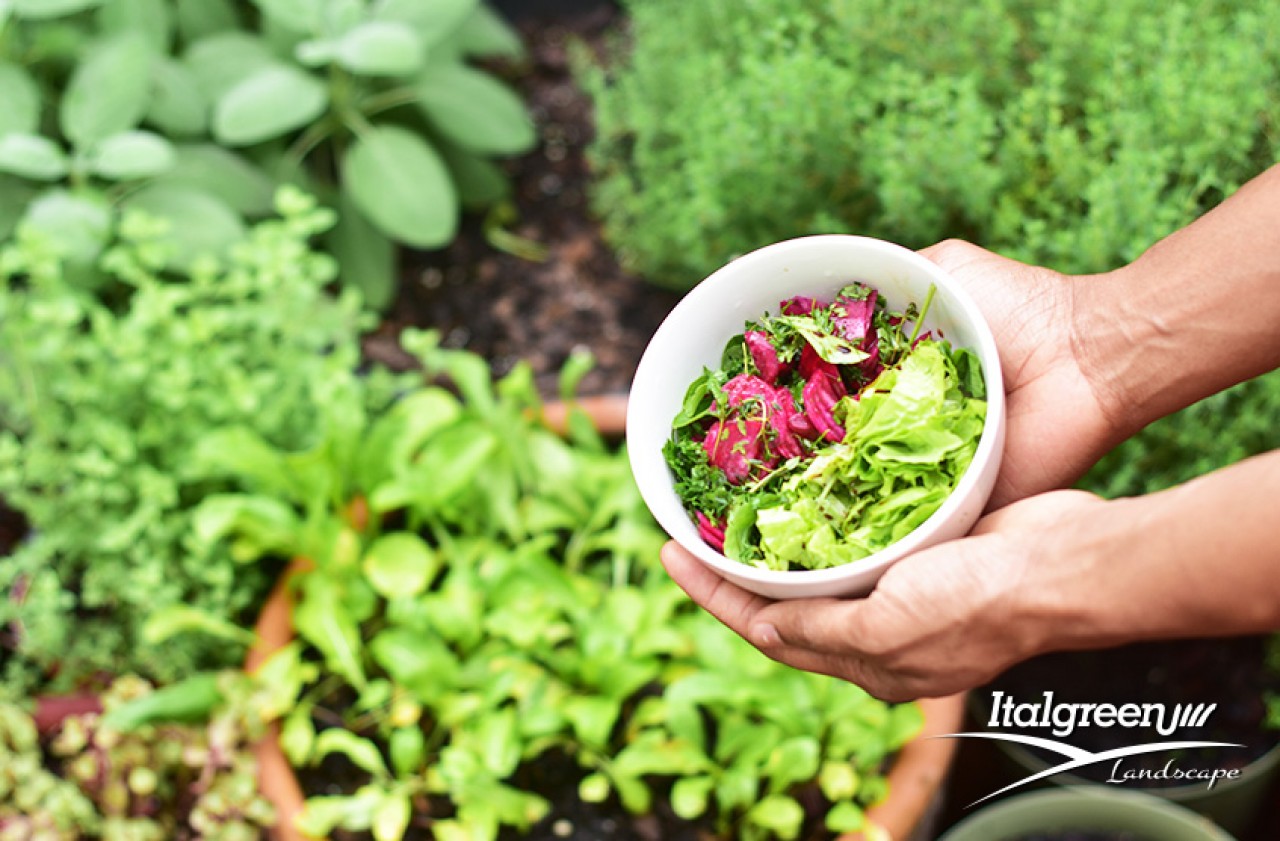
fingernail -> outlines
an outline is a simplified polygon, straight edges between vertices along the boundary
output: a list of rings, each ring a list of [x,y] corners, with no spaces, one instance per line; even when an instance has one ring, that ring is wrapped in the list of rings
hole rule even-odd
[[[756,626],[753,632],[753,636],[758,646],[772,646],[780,643],[781,639],[776,627],[771,624],[763,623]]]

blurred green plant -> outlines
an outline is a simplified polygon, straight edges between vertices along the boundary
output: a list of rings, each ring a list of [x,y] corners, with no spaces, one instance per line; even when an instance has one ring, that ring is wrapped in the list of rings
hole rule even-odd
[[[478,0],[118,0],[6,0],[0,7],[0,239],[21,222],[48,233],[80,281],[89,285],[105,280],[95,261],[111,240],[123,210],[140,209],[171,221],[166,237],[174,244],[166,268],[185,273],[199,254],[222,255],[245,235],[244,220],[267,216],[277,183],[299,183],[340,211],[339,222],[327,235],[327,246],[341,263],[343,281],[360,287],[371,307],[385,307],[395,290],[394,242],[421,247],[442,247],[455,237],[461,205],[484,207],[506,195],[506,178],[491,158],[524,152],[535,144],[535,131],[519,97],[495,77],[468,64],[467,57],[520,57],[523,47],[514,32]]]
[[[63,258],[42,232],[25,228],[16,241],[0,248],[0,498],[26,518],[31,534],[0,562],[0,625],[5,652],[1,690],[19,698],[36,689],[60,691],[101,675],[130,671],[167,682],[203,666],[230,665],[235,652],[211,637],[186,634],[161,643],[146,632],[152,614],[176,604],[201,608],[224,623],[250,617],[269,585],[269,569],[240,565],[226,546],[191,542],[192,508],[219,486],[191,473],[192,453],[214,428],[240,423],[278,446],[301,447],[315,439],[317,395],[327,380],[358,365],[360,317],[354,293],[335,300],[323,290],[336,271],[331,258],[308,250],[308,241],[331,224],[333,215],[290,187],[277,200],[282,219],[259,223],[220,265],[212,260],[193,263],[189,282],[176,284],[159,279],[170,245],[156,239],[159,222],[129,213],[119,222],[119,243],[106,250],[99,264],[132,293],[114,308],[78,288],[67,275]]]
[[[275,448],[244,427],[206,436],[191,466],[216,480],[234,476],[244,490],[206,498],[195,515],[197,535],[236,554],[307,557],[314,567],[295,576],[293,623],[300,637],[263,666],[280,692],[283,748],[296,767],[310,766],[339,753],[363,782],[345,794],[312,796],[299,823],[318,837],[340,828],[394,841],[403,837],[413,815],[430,815],[430,832],[441,841],[494,839],[502,827],[526,828],[547,815],[550,804],[527,784],[522,768],[558,752],[581,766],[580,797],[591,802],[615,797],[630,812],[645,813],[666,796],[677,816],[713,824],[724,837],[793,839],[822,823],[835,832],[860,828],[864,806],[885,796],[884,763],[922,724],[916,705],[889,707],[848,683],[787,668],[766,658],[689,601],[656,563],[663,536],[651,521],[630,475],[625,453],[609,449],[580,408],[571,408],[567,441],[547,430],[529,366],[522,364],[495,386],[481,357],[440,348],[434,334],[407,333],[404,345],[420,358],[430,379],[445,375],[455,391],[420,383],[377,412],[358,376],[336,381],[324,408],[324,438],[305,451]],[[562,375],[562,396],[568,400],[590,363],[575,356]]]
[[[590,155],[598,177],[593,203],[625,264],[652,282],[685,289],[737,254],[786,237],[825,232],[856,232],[919,247],[949,236],[964,236],[1001,253],[1068,272],[1098,272],[1134,258],[1151,243],[1191,220],[1275,160],[1280,150],[1280,6],[1268,0],[1193,2],[1189,0],[1033,0],[1016,3],[987,0],[955,6],[916,0],[824,0],[820,2],[627,0],[631,26],[601,67],[580,52],[578,67],[596,106],[597,136]]]
[[[222,690],[220,710],[203,724],[156,723],[124,728],[111,724],[112,715],[133,704],[147,704],[155,693],[147,682],[127,675],[116,679],[102,697],[105,714],[74,714],[59,724],[51,736],[42,740],[34,720],[17,705],[0,703],[0,823],[0,839],[58,841],[99,838],[114,841],[164,841],[199,838],[214,841],[257,841],[275,821],[273,806],[258,794],[257,765],[250,747],[266,730],[255,710],[254,684],[239,672],[229,672],[215,678]]]

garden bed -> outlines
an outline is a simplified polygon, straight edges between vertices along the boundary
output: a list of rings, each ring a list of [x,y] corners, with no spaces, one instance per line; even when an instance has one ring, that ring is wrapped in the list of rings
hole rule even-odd
[[[527,16],[516,22],[529,49],[529,67],[504,69],[529,104],[541,137],[537,150],[506,163],[512,182],[516,216],[511,232],[546,249],[545,260],[531,260],[496,248],[486,239],[484,219],[473,215],[465,220],[461,236],[447,248],[432,252],[408,251],[403,255],[400,293],[378,331],[366,341],[366,355],[393,365],[409,363],[393,339],[407,325],[439,328],[447,346],[468,348],[489,360],[496,375],[505,374],[520,358],[532,363],[542,393],[552,394],[559,369],[574,349],[590,349],[597,362],[582,384],[583,393],[625,393],[649,337],[681,295],[650,285],[623,270],[587,206],[590,177],[584,151],[594,132],[590,100],[574,79],[569,66],[570,45],[577,40],[597,50],[623,17],[614,5],[603,3],[542,4],[545,15]]]

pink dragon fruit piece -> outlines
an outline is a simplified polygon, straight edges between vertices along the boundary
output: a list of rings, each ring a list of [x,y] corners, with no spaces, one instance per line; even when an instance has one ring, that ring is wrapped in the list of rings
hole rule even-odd
[[[723,551],[725,537],[723,524],[716,524],[700,510],[696,515],[698,533],[703,540],[718,551]]]
[[[758,418],[730,419],[712,424],[703,443],[710,463],[721,470],[731,484],[739,484],[749,477],[754,464],[759,461],[764,422]]]
[[[845,431],[834,419],[834,407],[843,394],[838,394],[832,380],[828,377],[819,375],[813,377],[806,382],[802,392],[806,416],[822,437],[829,441],[840,441],[844,439]]]
[[[744,335],[745,344],[750,353],[754,363],[762,378],[770,385],[776,384],[778,377],[784,369],[776,350],[764,331],[747,331]]]
[[[825,308],[825,304],[815,298],[803,296],[795,296],[780,303],[780,310],[785,315],[806,315],[817,309]]]

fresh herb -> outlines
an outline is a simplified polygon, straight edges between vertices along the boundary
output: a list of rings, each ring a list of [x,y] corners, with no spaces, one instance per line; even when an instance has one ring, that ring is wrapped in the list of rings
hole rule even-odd
[[[748,348],[751,363],[706,372],[692,385],[663,453],[675,477],[675,489],[707,543],[742,562],[773,569],[822,568],[855,561],[900,540],[938,509],[972,460],[985,421],[985,389],[976,356],[921,332],[935,290],[931,287],[920,312],[890,313],[874,290],[862,283],[844,288],[830,306],[804,297],[784,301],[779,315],[767,315],[750,324],[737,342]]]
[[[524,50],[514,30],[479,0],[366,2],[349,0],[65,0],[0,4],[0,176],[0,238],[20,224],[47,233],[72,272],[86,285],[106,282],[96,260],[113,239],[123,211],[140,210],[165,218],[166,270],[187,273],[200,254],[223,258],[246,236],[245,222],[270,215],[272,194],[282,184],[299,184],[339,211],[339,222],[326,236],[328,248],[342,264],[342,280],[361,289],[367,304],[383,308],[395,293],[395,243],[431,248],[447,245],[457,232],[461,207],[490,207],[506,198],[508,180],[493,159],[525,152],[537,141],[534,127],[519,96],[491,73],[468,62],[473,58],[520,58]]]
[[[234,655],[221,640],[186,633],[158,642],[145,632],[151,617],[174,606],[193,605],[224,623],[248,620],[270,583],[270,569],[241,565],[234,547],[192,541],[194,507],[222,486],[194,472],[193,458],[214,429],[236,423],[276,446],[298,448],[313,440],[329,378],[358,364],[360,319],[352,295],[337,301],[324,292],[335,271],[331,258],[310,251],[307,242],[332,222],[332,215],[293,190],[283,190],[278,202],[284,218],[259,224],[224,266],[204,262],[186,283],[168,283],[160,277],[164,249],[155,245],[155,221],[130,214],[120,224],[121,243],[105,252],[101,266],[131,293],[110,307],[81,290],[51,242],[33,230],[0,250],[0,497],[28,520],[31,535],[0,560],[0,626],[4,627],[4,693],[20,698],[35,690],[70,689],[98,675],[132,671],[166,683],[204,667],[235,664]],[[238,449],[251,462],[256,453]]]
[[[848,683],[790,669],[766,658],[685,598],[656,561],[663,540],[634,486],[624,453],[606,446],[579,408],[570,409],[567,440],[546,429],[529,367],[522,365],[494,386],[480,357],[440,348],[437,335],[407,333],[404,344],[421,359],[430,383],[407,386],[388,404],[368,399],[369,380],[352,374],[336,378],[321,417],[325,435],[306,450],[281,450],[233,427],[208,436],[196,462],[203,475],[234,480],[240,489],[205,501],[196,517],[200,539],[239,548],[247,556],[282,554],[307,557],[314,567],[295,578],[297,639],[264,665],[281,691],[272,711],[282,717],[282,746],[295,766],[308,767],[340,754],[359,777],[354,790],[311,795],[299,824],[311,835],[368,830],[376,841],[401,840],[411,820],[443,840],[492,841],[503,827],[523,829],[548,816],[550,805],[537,790],[519,787],[533,765],[559,755],[580,766],[579,795],[588,802],[616,798],[629,812],[648,813],[663,796],[680,817],[711,822],[724,839],[795,839],[807,812],[837,832],[859,826],[865,806],[884,796],[883,760],[920,729],[919,709],[912,705],[888,707]],[[566,372],[563,392],[568,396],[584,367],[576,362]]]

